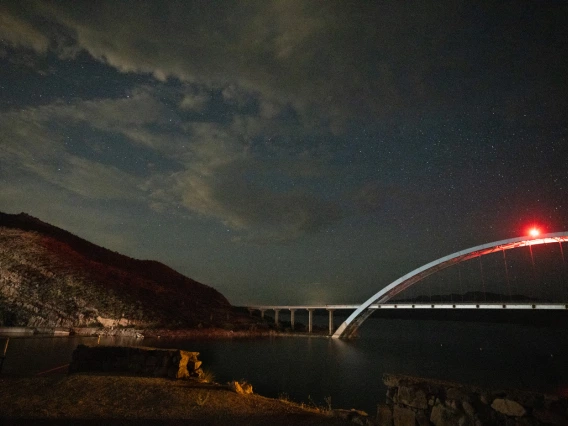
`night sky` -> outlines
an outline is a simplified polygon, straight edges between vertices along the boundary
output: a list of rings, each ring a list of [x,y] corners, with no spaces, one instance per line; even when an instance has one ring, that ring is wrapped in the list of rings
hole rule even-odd
[[[533,223],[546,232],[568,231],[568,1],[392,1],[388,2],[302,1],[17,1],[0,1],[0,212],[25,212],[110,249],[137,258],[159,260],[186,275],[220,290],[233,303],[360,303],[399,276],[434,259],[474,245],[524,235]]]

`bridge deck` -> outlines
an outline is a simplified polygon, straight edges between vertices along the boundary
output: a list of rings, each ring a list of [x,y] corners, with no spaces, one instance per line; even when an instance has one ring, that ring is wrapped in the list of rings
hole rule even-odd
[[[397,304],[389,303],[387,304],[373,304],[368,307],[372,310],[381,309],[509,309],[520,310],[518,309],[530,310],[534,309],[541,310],[568,310],[568,304],[556,303],[461,303],[432,303],[426,304],[422,303],[418,304],[406,303]],[[361,305],[349,304],[328,304],[326,305],[263,305],[247,306],[248,309],[257,310],[345,310],[357,309]]]

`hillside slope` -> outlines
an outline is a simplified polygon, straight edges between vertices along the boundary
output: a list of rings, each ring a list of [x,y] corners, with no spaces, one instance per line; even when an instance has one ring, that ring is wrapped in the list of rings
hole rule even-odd
[[[214,289],[184,276],[159,262],[136,260],[95,245],[68,232],[25,214],[12,215],[0,213],[0,326],[29,326],[64,327],[94,325],[112,325],[120,321],[121,325],[150,325],[171,327],[218,326],[228,322],[234,314],[231,306],[225,297]]]

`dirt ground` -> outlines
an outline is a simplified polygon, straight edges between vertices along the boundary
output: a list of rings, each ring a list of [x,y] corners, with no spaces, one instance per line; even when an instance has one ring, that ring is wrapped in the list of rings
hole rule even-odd
[[[233,392],[223,385],[157,378],[76,374],[53,376],[16,378],[0,376],[0,424],[6,425],[25,424],[70,424],[99,425],[104,418],[103,426],[124,425],[269,425],[273,426],[288,425],[341,425],[354,424],[350,420],[337,416],[350,417],[350,413],[331,412],[302,406],[290,402],[267,398],[257,395],[244,395]]]

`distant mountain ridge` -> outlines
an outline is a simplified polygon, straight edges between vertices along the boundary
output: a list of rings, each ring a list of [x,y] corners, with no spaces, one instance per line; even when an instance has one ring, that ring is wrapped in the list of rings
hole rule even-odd
[[[229,321],[234,311],[227,299],[217,290],[186,277],[165,265],[155,261],[137,260],[96,245],[66,231],[23,213],[14,215],[0,212],[0,325],[27,326],[68,326],[120,324],[124,326],[139,324],[171,327],[218,326]]]

